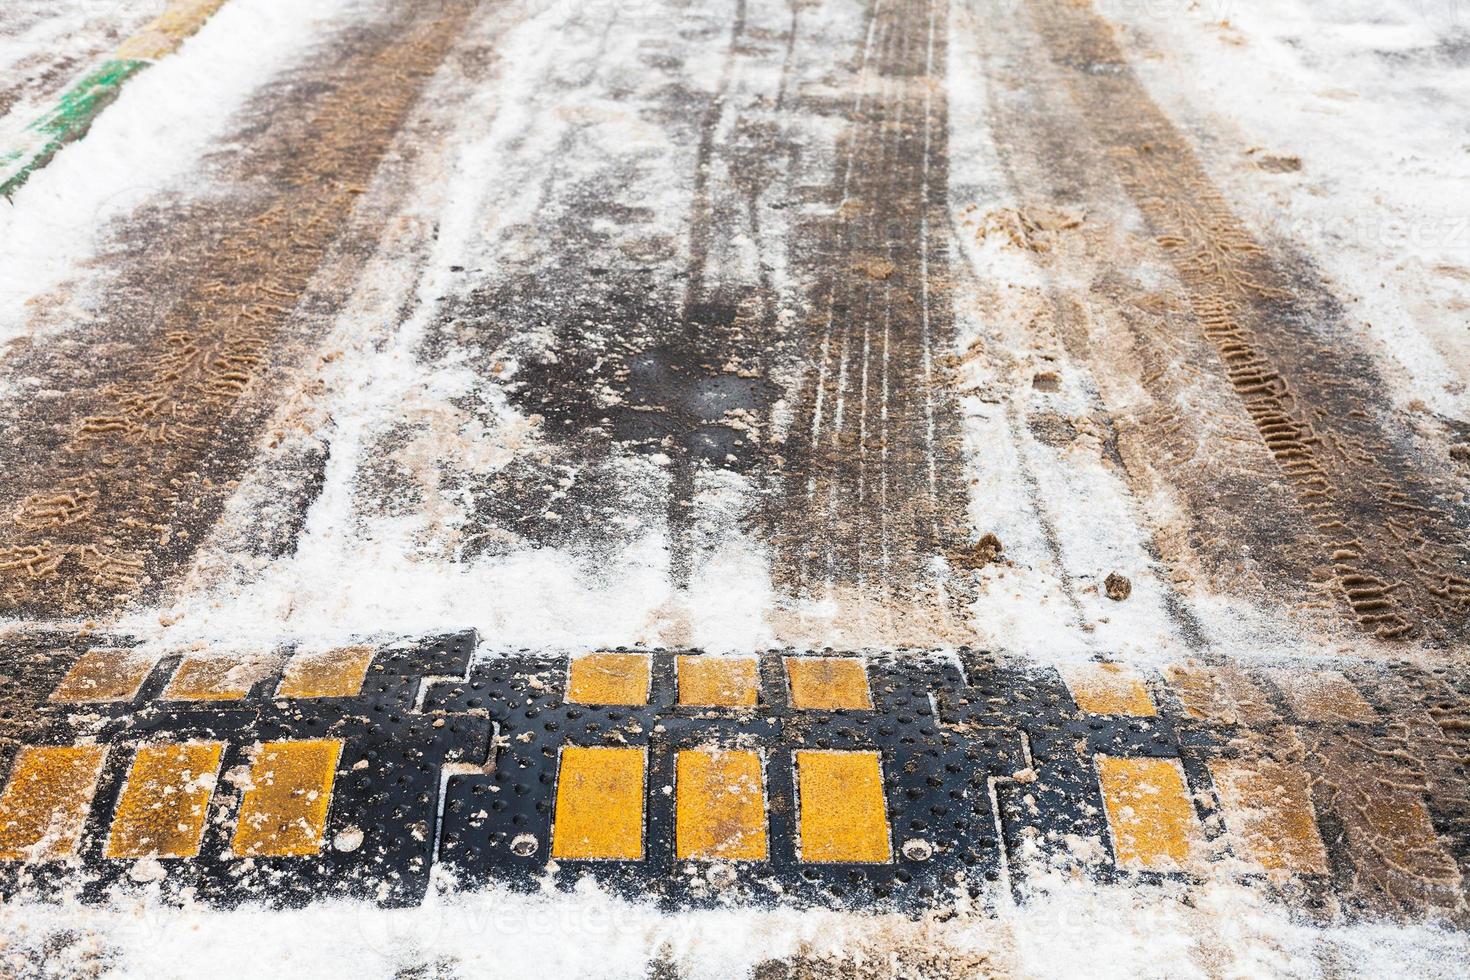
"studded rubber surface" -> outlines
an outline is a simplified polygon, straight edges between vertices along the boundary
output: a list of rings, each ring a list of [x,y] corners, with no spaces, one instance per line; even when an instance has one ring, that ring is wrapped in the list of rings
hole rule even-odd
[[[470,632],[338,651],[257,651],[211,657],[213,686],[191,691],[179,681],[199,653],[152,656],[118,638],[34,636],[2,650],[0,886],[9,895],[104,897],[111,888],[161,882],[165,894],[219,903],[300,904],[343,891],[390,905],[421,902],[437,865],[443,887],[569,888],[587,875],[614,892],[672,907],[775,903],[907,911],[1024,893],[1026,877],[1042,867],[1074,867],[1098,879],[1193,880],[1206,873],[1232,873],[1316,915],[1428,910],[1463,919],[1470,818],[1465,781],[1467,692],[1450,677],[1401,664],[1340,672],[1282,664],[1259,669],[1189,662],[1150,675],[1104,663],[1057,671],[1013,664],[981,651],[772,652],[720,659],[689,651],[607,651],[573,657],[481,650]]]

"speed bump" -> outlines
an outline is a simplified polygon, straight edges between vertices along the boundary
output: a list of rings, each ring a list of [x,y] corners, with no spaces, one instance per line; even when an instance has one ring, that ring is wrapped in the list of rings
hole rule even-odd
[[[797,708],[826,710],[849,709],[872,710],[873,704],[863,660],[847,657],[786,657],[784,661],[790,685],[792,705]]]
[[[102,901],[135,884],[202,901],[300,904],[328,887],[390,905],[421,902],[437,866],[462,887],[575,888],[584,882],[673,909],[763,902],[920,913],[952,895],[988,902],[1002,888],[1021,898],[1035,869],[1062,868],[1106,882],[1142,873],[1144,882],[1209,869],[1332,909],[1383,908],[1391,901],[1454,905],[1466,810],[1451,796],[1465,700],[1446,680],[1394,666],[1391,685],[1359,670],[1278,692],[1264,666],[1192,663],[1103,698],[1068,670],[1042,669],[985,651],[765,651],[734,658],[687,650],[605,651],[578,658],[525,651],[477,657],[473,632],[439,637],[305,653],[233,687],[241,697],[186,702],[159,695],[179,657],[138,658],[147,673],[139,688],[131,655],[97,653],[153,648],[145,637],[76,637],[38,636],[30,646],[0,644],[0,681],[10,712],[0,714],[0,894]],[[1437,692],[1409,730],[1390,730],[1384,709],[1407,682]],[[1101,668],[1104,687],[1124,673]]]
[[[230,655],[219,655],[184,657],[162,694],[162,699],[184,701],[227,701],[244,699],[255,685],[267,677],[276,667],[278,659],[268,654],[242,656]]]
[[[75,745],[71,746],[27,746],[20,749],[4,792],[0,797],[0,860],[32,862],[70,858],[76,854],[81,834],[108,749],[101,745]]]
[[[640,860],[643,855],[643,803],[645,760],[643,749],[633,748],[568,746],[562,750],[557,785],[552,857],[571,859]]]
[[[1326,852],[1316,822],[1307,776],[1302,770],[1267,758],[1239,759],[1220,758],[1211,761],[1209,769],[1224,809],[1226,823],[1241,854],[1266,871],[1325,874],[1329,871]]]
[[[678,752],[675,789],[677,796],[677,855],[679,859],[730,860],[763,860],[767,857],[766,804],[760,755],[752,750],[702,748]]]
[[[0,896],[106,902],[121,889],[148,888],[164,899],[233,904],[246,900],[298,906],[327,891],[390,905],[417,904],[427,890],[436,855],[437,822],[446,766],[483,767],[491,750],[495,724],[480,711],[421,710],[423,681],[465,676],[478,639],[468,631],[374,643],[365,681],[358,681],[367,650],[350,657],[310,657],[312,668],[332,666],[331,676],[298,670],[305,656],[286,669],[288,695],[279,697],[281,658],[271,657],[240,698],[179,700],[161,695],[182,659],[151,638],[48,632],[0,641],[0,857]],[[150,668],[140,687],[97,682],[136,662]],[[182,658],[208,659],[214,650],[196,650]],[[352,649],[350,633],[333,649]],[[241,658],[217,661],[228,670]]]
[[[887,863],[892,856],[879,753],[857,751],[802,750],[796,752],[800,829],[800,857],[803,862],[824,863]]]
[[[1346,677],[1336,671],[1305,671],[1278,669],[1268,669],[1265,673],[1291,706],[1298,719],[1309,722],[1330,723],[1373,723],[1377,717],[1375,711]]]
[[[650,683],[649,657],[644,654],[609,652],[601,652],[573,658],[569,667],[570,675],[568,701],[584,704],[617,705],[642,705],[647,703]]]
[[[97,703],[129,701],[136,697],[154,666],[155,658],[124,648],[89,649],[71,668],[51,694],[52,701],[64,703]]]
[[[352,697],[360,694],[374,651],[370,646],[352,646],[325,650],[297,652],[287,663],[276,693],[279,698],[296,698]]]
[[[232,844],[233,852],[240,857],[271,856],[300,856],[316,854],[321,850],[337,764],[343,745],[339,740],[302,740],[264,743],[256,754],[249,771],[249,781],[242,800],[238,822]]]
[[[1096,763],[1118,866],[1127,870],[1170,871],[1184,870],[1191,865],[1198,838],[1197,825],[1184,775],[1178,760],[1166,758],[1129,758],[1098,755]]]
[[[759,689],[758,662],[754,657],[725,657],[680,655],[677,659],[678,704],[690,706],[725,707],[753,707],[757,705]]]
[[[1132,670],[1110,661],[1069,668],[1063,671],[1063,675],[1079,708],[1088,714],[1145,717],[1155,716],[1156,711],[1142,677]]]
[[[209,801],[213,794],[224,745],[218,742],[146,745],[139,748],[115,812],[105,854],[109,858],[139,858],[151,856],[171,858],[194,857],[199,853]]]

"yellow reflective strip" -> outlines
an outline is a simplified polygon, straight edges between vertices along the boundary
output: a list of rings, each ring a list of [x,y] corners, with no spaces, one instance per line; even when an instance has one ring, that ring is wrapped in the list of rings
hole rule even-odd
[[[268,655],[244,657],[222,656],[184,658],[161,696],[164,700],[237,700],[245,697],[254,685],[266,677],[277,666],[278,658]]]
[[[795,753],[798,775],[800,861],[816,863],[881,863],[891,860],[891,849],[879,754],[875,752],[800,750]]]
[[[224,746],[221,742],[147,745],[139,747],[114,816],[105,855],[110,858],[137,858],[153,856],[172,858],[194,857],[199,853],[208,807],[214,788]]]
[[[758,666],[756,658],[680,655],[677,659],[678,700],[681,705],[705,706],[752,707],[758,704]]]
[[[1154,716],[1156,711],[1142,677],[1135,672],[1114,663],[1098,663],[1068,668],[1062,672],[1078,708],[1087,713],[1107,715]]]
[[[77,853],[80,837],[104,762],[107,748],[99,745],[54,746],[25,746],[18,751],[10,778],[0,799],[0,860],[46,861],[69,858]]]
[[[77,661],[63,678],[51,696],[51,700],[64,703],[93,703],[126,701],[136,697],[157,659],[128,649],[95,649],[88,651]]]
[[[1238,853],[1268,871],[1282,870],[1297,873],[1327,873],[1329,869],[1325,849],[1317,826],[1307,775],[1300,768],[1264,758],[1212,759],[1209,768],[1224,811],[1225,822]]]
[[[238,823],[232,842],[232,851],[238,856],[304,856],[318,854],[322,845],[337,763],[342,750],[341,740],[304,740],[264,743],[256,754],[250,770],[250,783],[243,796]]]
[[[137,33],[124,41],[115,51],[114,57],[120,60],[156,60],[175,50],[185,39],[198,31],[204,23],[222,4],[224,0],[170,0],[166,10]]]
[[[571,703],[606,705],[642,705],[647,703],[650,677],[650,659],[648,655],[624,653],[595,653],[574,658],[571,662],[567,700]]]
[[[835,710],[840,709],[872,709],[872,701],[863,660],[852,658],[826,657],[786,657],[784,661],[789,681],[793,706],[799,709]]]
[[[1194,850],[1199,841],[1199,831],[1182,768],[1177,759],[1161,758],[1126,758],[1097,755],[1096,761],[1106,813],[1112,833],[1117,863],[1121,867],[1134,870],[1183,870],[1193,863]]]
[[[562,749],[557,787],[552,852],[554,858],[578,859],[642,860],[645,754],[640,748],[567,746]]]
[[[760,758],[756,751],[742,750],[699,749],[678,752],[676,771],[676,851],[679,859],[731,860],[763,860],[767,855],[765,799]]]
[[[278,697],[295,698],[351,697],[360,694],[374,651],[371,646],[356,646],[323,651],[298,652],[289,660],[276,693]]]

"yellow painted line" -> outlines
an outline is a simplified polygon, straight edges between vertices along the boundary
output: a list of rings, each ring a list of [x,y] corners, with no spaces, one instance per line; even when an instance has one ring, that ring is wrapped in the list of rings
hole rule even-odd
[[[851,751],[800,750],[795,753],[798,776],[800,861],[814,863],[883,863],[891,860],[891,846],[879,755],[875,752]]]
[[[161,696],[166,700],[189,700],[206,701],[237,700],[245,697],[254,685],[266,677],[277,666],[278,658],[269,655],[241,656],[188,657],[182,661]]]
[[[132,649],[90,649],[77,661],[63,678],[51,696],[51,700],[64,703],[91,703],[129,701],[135,698],[156,662],[156,658],[140,654]]]
[[[643,830],[645,758],[643,749],[627,747],[587,747],[565,746],[561,752],[553,830],[552,857],[574,859],[640,860],[643,855]]]
[[[198,31],[204,23],[222,4],[224,0],[170,0],[165,11],[135,34],[123,42],[115,51],[114,58],[121,60],[157,60],[174,51],[184,40]]]
[[[1129,758],[1098,755],[1096,761],[1105,808],[1114,843],[1117,865],[1128,870],[1183,871],[1194,864],[1200,834],[1181,765],[1176,758]]]
[[[1156,711],[1143,679],[1138,673],[1115,663],[1095,663],[1063,668],[1063,675],[1079,708],[1084,712],[1103,715],[1154,716]]]
[[[107,858],[140,858],[144,857],[187,858],[199,855],[209,801],[212,797],[224,746],[217,742],[146,745],[138,749],[113,819],[105,854]]]
[[[1291,671],[1283,669],[1271,669],[1264,672],[1282,693],[1300,720],[1315,723],[1371,723],[1377,720],[1376,712],[1351,682],[1340,673],[1333,671]]]
[[[342,750],[341,740],[304,740],[266,743],[261,746],[252,763],[232,844],[234,854],[241,857],[264,856],[305,856],[317,854],[321,849],[337,764]]]
[[[748,657],[729,657],[680,655],[676,662],[679,704],[694,706],[751,707],[757,706],[759,686],[757,659]]]
[[[288,661],[276,693],[279,698],[297,698],[351,697],[360,694],[374,651],[371,646],[356,646],[322,651],[298,652]]]
[[[1209,769],[1221,802],[1226,824],[1237,852],[1264,870],[1324,874],[1329,871],[1328,860],[1318,828],[1307,776],[1300,768],[1264,758],[1216,759],[1209,763]]]
[[[76,854],[80,837],[105,759],[107,748],[98,744],[54,747],[26,746],[18,751],[10,778],[0,799],[0,860],[34,862],[69,858]]]
[[[571,660],[567,700],[572,703],[604,705],[642,705],[647,703],[650,683],[650,659],[648,655],[632,653],[595,653],[577,657]]]
[[[678,752],[676,767],[676,851],[678,859],[717,860],[764,860],[767,855],[766,811],[760,755],[750,750],[697,749]]]
[[[789,681],[793,706],[800,709],[872,709],[872,701],[864,663],[860,659],[837,657],[786,657],[784,661]]]

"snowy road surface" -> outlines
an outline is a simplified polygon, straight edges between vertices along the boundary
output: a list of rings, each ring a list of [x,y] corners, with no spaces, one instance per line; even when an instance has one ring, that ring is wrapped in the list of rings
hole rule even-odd
[[[0,894],[0,973],[183,977],[228,961],[239,975],[727,977],[1465,975],[1470,965],[1470,230],[1470,7],[1460,0],[419,0],[12,0],[0,16]]]

